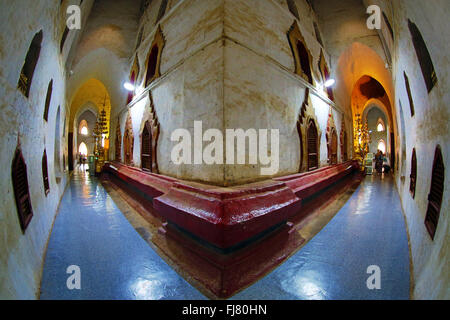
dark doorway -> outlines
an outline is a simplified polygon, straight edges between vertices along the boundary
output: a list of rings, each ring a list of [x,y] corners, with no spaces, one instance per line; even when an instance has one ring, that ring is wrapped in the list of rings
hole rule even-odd
[[[68,137],[68,155],[69,167],[69,171],[73,171],[74,166],[73,163],[74,162],[73,155],[73,132],[69,132]]]
[[[391,147],[390,158],[391,156],[390,163],[392,171],[393,172],[394,172],[395,166],[395,160],[396,162],[395,153],[395,136],[393,132],[391,132],[390,135],[390,143]]]
[[[308,150],[308,171],[318,169],[318,135],[315,123],[311,120],[309,124],[307,132]]]

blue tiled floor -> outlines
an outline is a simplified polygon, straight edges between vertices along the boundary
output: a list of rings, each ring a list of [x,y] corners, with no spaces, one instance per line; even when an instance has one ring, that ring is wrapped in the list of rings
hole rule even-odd
[[[233,299],[331,299],[335,300],[348,299],[409,299],[410,274],[409,269],[409,251],[406,231],[398,194],[390,177],[383,179],[377,176],[368,176],[345,205],[327,225],[299,251],[274,271],[250,287],[234,296]],[[367,274],[367,268],[373,264],[381,268],[381,289],[369,290],[366,283],[371,274]]]
[[[379,177],[368,177],[334,218],[309,242],[298,252],[268,275],[232,298],[235,299],[409,299],[409,253],[404,221],[402,216],[398,194],[389,178],[382,182]],[[204,299],[205,297],[170,268],[131,226],[100,184],[95,180],[76,173],[62,200],[49,243],[43,273],[41,288],[41,299]],[[68,290],[66,284],[68,276],[65,269],[70,265],[78,265],[81,270],[81,290]],[[365,272],[370,264],[381,267],[381,290],[369,290],[365,284],[369,275]]]
[[[133,228],[114,203],[99,182],[81,174],[75,174],[61,202],[60,211],[56,219],[48,247],[43,273],[40,299],[185,299],[206,299],[203,295],[189,284],[164,262]],[[67,288],[66,282],[70,274],[65,273],[69,265],[76,265],[80,267],[81,273],[81,290],[71,290]]]

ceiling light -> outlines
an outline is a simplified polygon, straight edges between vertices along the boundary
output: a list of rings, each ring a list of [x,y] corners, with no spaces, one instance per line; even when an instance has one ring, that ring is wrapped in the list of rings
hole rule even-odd
[[[324,86],[328,88],[329,87],[333,86],[335,84],[335,80],[333,79],[328,79],[324,84]]]
[[[124,88],[128,91],[133,91],[135,90],[135,86],[132,84],[128,82],[125,82],[123,86],[124,86]]]

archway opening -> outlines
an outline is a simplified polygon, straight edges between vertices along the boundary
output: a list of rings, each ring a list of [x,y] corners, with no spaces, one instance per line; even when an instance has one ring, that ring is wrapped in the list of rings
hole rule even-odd
[[[390,140],[391,138],[388,133],[388,130],[390,126],[390,123],[384,110],[385,108],[380,107],[379,104],[381,102],[373,102],[368,104],[364,110],[363,115],[363,119],[364,123],[367,123],[370,139],[369,148],[369,152],[375,154],[380,150],[389,158],[391,152],[389,147],[391,142]]]
[[[88,154],[88,150],[86,144],[83,142],[81,142],[78,149],[78,153],[82,156],[86,157]]]
[[[98,115],[103,109],[105,112],[106,120],[107,128],[106,126],[107,133],[104,137],[105,155],[105,159],[108,160],[109,146],[109,134],[111,107],[111,99],[108,91],[103,83],[96,79],[92,78],[83,83],[77,91],[71,100],[68,143],[69,163],[69,168],[73,171],[74,164],[79,160],[78,153],[78,147],[82,141],[86,144],[88,151],[88,155],[93,152],[94,139],[92,135]]]
[[[386,144],[384,140],[380,140],[378,143],[377,149],[381,151],[383,154],[384,156],[386,153]]]

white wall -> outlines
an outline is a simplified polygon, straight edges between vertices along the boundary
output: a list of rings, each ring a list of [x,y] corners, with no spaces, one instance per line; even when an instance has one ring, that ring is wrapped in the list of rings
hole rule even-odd
[[[289,11],[285,1],[265,0],[252,1],[234,0],[183,0],[170,8],[160,23],[165,40],[161,61],[161,78],[149,85],[160,126],[157,155],[160,173],[188,180],[197,180],[213,184],[226,185],[239,184],[269,178],[260,174],[260,165],[174,165],[170,158],[172,147],[176,144],[169,139],[174,129],[183,128],[193,131],[194,120],[203,120],[204,129],[217,128],[223,132],[227,129],[250,128],[280,129],[280,169],[277,176],[299,172],[300,149],[296,124],[304,97],[305,88],[309,86],[302,78],[294,74],[294,59],[286,34],[296,19]],[[316,39],[313,22],[317,20],[307,3],[299,0],[297,4],[300,18],[297,22],[312,54],[311,68],[317,84],[315,88],[311,87],[311,102],[322,134],[320,160],[321,165],[326,165],[328,156],[325,135],[329,114],[332,109],[338,135],[340,131],[342,116],[341,108],[332,104],[323,91],[318,63],[322,47]],[[157,0],[151,4],[143,15],[139,29],[144,30],[141,44],[137,50],[141,75],[137,78],[138,92],[144,91],[145,62],[156,31],[155,18],[160,5]],[[140,134],[146,102],[141,101],[131,106],[134,131],[134,165],[140,166]],[[120,113],[122,135],[128,110],[124,106]],[[143,95],[137,99],[147,100],[147,95]]]
[[[448,17],[450,10],[449,2],[444,0],[427,1],[413,0],[394,1],[396,48],[394,60],[394,70],[397,118],[400,119],[400,108],[399,101],[401,101],[406,130],[405,134],[406,152],[406,161],[399,161],[407,165],[404,171],[401,167],[396,181],[407,220],[412,255],[414,279],[413,297],[417,299],[450,299],[450,291],[448,261],[450,260],[449,239],[449,199],[448,184],[450,177],[450,133],[449,84],[449,71],[448,52],[450,52],[450,43],[445,40],[450,38],[450,29]],[[430,191],[432,167],[435,150],[437,144],[441,146],[446,169],[443,199],[438,226],[434,241],[432,241],[425,227],[424,222],[428,204],[427,198]],[[408,28],[408,19],[414,22],[420,30],[431,56],[438,79],[436,86],[428,94]],[[409,192],[409,180],[412,152],[413,147],[417,151],[417,179],[415,200]],[[404,70],[408,74],[415,108],[415,116],[411,117],[408,98],[403,75]]]
[[[46,246],[59,202],[68,180],[68,171],[63,168],[63,156],[67,157],[67,146],[66,137],[69,126],[66,122],[66,132],[63,132],[64,123],[68,116],[65,98],[65,73],[64,69],[65,59],[73,41],[73,37],[68,37],[65,44],[63,55],[60,54],[60,39],[65,26],[65,9],[51,1],[42,0],[38,1],[19,0],[2,2],[0,13],[0,25],[1,29],[0,40],[3,44],[0,51],[0,142],[0,163],[3,169],[0,173],[0,246],[0,299],[33,299],[38,296],[41,273]],[[26,165],[30,195],[34,215],[24,234],[20,228],[11,179],[11,164],[19,140]],[[44,33],[40,54],[33,77],[29,98],[25,97],[17,88],[18,79],[32,38],[40,29]],[[50,193],[45,197],[41,164],[44,148],[47,152],[49,175]],[[48,123],[43,119],[44,108],[48,85],[53,78],[53,91],[49,110]],[[60,179],[57,183],[54,159],[55,139],[60,143]],[[60,137],[55,137],[56,114],[60,106]],[[64,6],[73,2],[65,1]]]

